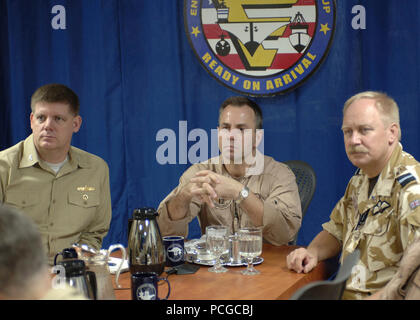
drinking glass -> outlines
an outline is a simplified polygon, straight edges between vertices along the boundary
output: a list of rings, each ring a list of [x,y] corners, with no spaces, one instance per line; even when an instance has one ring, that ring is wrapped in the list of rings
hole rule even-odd
[[[208,250],[216,257],[216,262],[214,266],[208,269],[208,271],[218,273],[226,272],[229,270],[222,266],[221,261],[221,256],[227,253],[229,248],[228,249],[228,245],[229,229],[225,226],[207,226],[206,229],[206,242]]]
[[[254,268],[253,263],[253,259],[258,256],[262,254],[262,228],[256,227],[249,227],[245,228],[241,228],[238,233],[239,237],[239,249],[240,255],[246,259],[248,265],[246,270],[241,271],[242,274],[247,275],[253,275],[260,274],[260,272]]]

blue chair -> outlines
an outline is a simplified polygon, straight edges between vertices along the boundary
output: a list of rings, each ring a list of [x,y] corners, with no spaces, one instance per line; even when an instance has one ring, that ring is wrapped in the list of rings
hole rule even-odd
[[[303,161],[299,160],[290,160],[290,161],[283,162],[292,170],[295,175],[299,193],[301,203],[302,215],[302,220],[305,215],[309,205],[313,197],[315,191],[316,185],[316,177],[315,172],[311,166],[307,163]],[[297,240],[298,232],[292,241],[289,242],[290,245],[295,245]]]

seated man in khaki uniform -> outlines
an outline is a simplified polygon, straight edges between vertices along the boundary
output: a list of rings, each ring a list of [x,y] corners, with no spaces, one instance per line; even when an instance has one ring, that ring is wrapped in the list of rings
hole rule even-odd
[[[239,228],[249,226],[263,226],[263,240],[275,245],[286,244],[293,239],[301,225],[301,208],[297,185],[294,174],[286,165],[276,161],[272,158],[261,154],[257,149],[262,137],[262,113],[260,107],[250,99],[243,97],[231,97],[224,102],[219,111],[219,142],[220,156],[212,158],[205,162],[192,165],[181,177],[178,185],[161,203],[158,209],[159,213],[158,222],[163,235],[187,235],[189,222],[198,215],[202,233],[208,225],[225,225],[230,227],[232,233],[237,232]]]
[[[76,242],[87,244],[97,249],[101,248],[103,238],[108,232],[111,216],[111,206],[108,165],[101,158],[71,146],[72,135],[80,130],[82,120],[79,114],[79,99],[71,89],[59,84],[50,84],[41,87],[32,95],[30,120],[32,134],[24,140],[9,148],[0,152],[0,201],[20,209],[34,220],[38,227],[51,264],[56,253]]]
[[[414,157],[404,151],[400,142],[401,137],[398,106],[395,101],[384,93],[376,92],[362,92],[350,98],[344,105],[342,127],[346,152],[349,159],[358,169],[349,182],[344,195],[336,205],[330,216],[330,220],[322,225],[324,230],[319,233],[307,248],[300,248],[291,252],[287,258],[287,267],[298,272],[309,272],[321,261],[342,253],[341,260],[358,248],[361,254],[360,259],[353,269],[343,294],[343,299],[364,299],[373,294],[386,285],[397,271],[400,260],[405,250],[420,234],[420,165]]]

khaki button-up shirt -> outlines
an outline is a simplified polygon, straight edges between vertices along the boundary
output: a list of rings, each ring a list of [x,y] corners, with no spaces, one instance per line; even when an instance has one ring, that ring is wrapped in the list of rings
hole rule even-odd
[[[368,196],[369,178],[360,169],[351,179],[343,197],[337,204],[331,214],[329,222],[323,224],[323,228],[335,237],[342,244],[343,252],[341,259],[343,259],[357,248],[361,250],[361,256],[348,281],[343,295],[343,299],[362,299],[384,287],[396,272],[399,262],[404,251],[411,242],[420,235],[420,164],[409,154],[403,151],[400,143],[395,149],[387,165],[382,171],[370,196]]]
[[[31,134],[27,139],[6,150],[0,151],[0,202],[18,208],[32,218],[38,226],[51,264],[56,253],[76,242],[87,244],[97,249],[101,248],[102,240],[108,231],[111,217],[111,203],[109,183],[109,172],[107,164],[101,158],[74,147],[70,148],[69,159],[58,172],[57,174],[39,158],[33,142],[33,138]]]
[[[295,177],[292,171],[286,165],[276,161],[272,157],[264,156],[264,167],[261,174],[245,176],[240,182],[264,202],[263,233],[264,240],[275,245],[286,244],[293,239],[300,227],[302,215],[299,195]],[[211,208],[206,204],[194,199],[190,204],[186,217],[180,220],[173,221],[169,216],[167,208],[168,203],[189,181],[198,171],[209,170],[225,176],[231,177],[225,169],[220,157],[210,159],[207,163],[194,164],[181,176],[179,184],[160,204],[158,208],[159,215],[158,220],[160,229],[163,235],[181,235],[186,237],[188,232],[188,223],[198,215],[202,233],[205,234],[205,228],[209,225],[226,225],[231,227],[231,231],[235,232],[239,227],[253,226],[251,221],[247,215],[235,201],[222,199],[216,204],[215,208]]]

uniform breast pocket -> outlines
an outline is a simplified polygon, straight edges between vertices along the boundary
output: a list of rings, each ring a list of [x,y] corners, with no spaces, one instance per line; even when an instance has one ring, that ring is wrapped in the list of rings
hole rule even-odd
[[[90,208],[95,207],[99,205],[99,197],[97,193],[96,192],[82,193],[76,191],[74,192],[69,192],[68,197],[69,204],[70,204],[83,208]]]
[[[39,196],[34,192],[28,192],[23,191],[19,192],[7,192],[5,198],[5,203],[12,206],[23,209],[29,207],[36,206],[39,202]]]
[[[83,193],[75,191],[68,193],[68,198],[70,213],[66,218],[70,221],[67,222],[70,223],[77,229],[81,230],[85,228],[94,219],[100,202],[99,195],[95,192],[89,192]]]
[[[388,215],[382,215],[384,216],[374,217],[370,221],[366,221],[366,224],[363,230],[364,237],[367,244],[367,261],[369,270],[373,272],[395,265],[399,260],[401,256],[400,251],[395,249],[399,247],[397,234],[398,232],[396,225]]]

